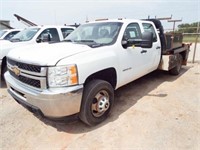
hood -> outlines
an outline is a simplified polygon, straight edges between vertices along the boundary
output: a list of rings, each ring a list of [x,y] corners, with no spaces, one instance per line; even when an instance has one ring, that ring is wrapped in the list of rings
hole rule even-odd
[[[72,43],[62,42],[60,43],[48,44],[44,43],[35,45],[31,45],[14,49],[11,51],[9,53],[7,57],[22,62],[27,63],[44,66],[51,66],[56,65],[57,62],[62,59],[68,57],[75,55],[82,52],[87,51],[91,49],[89,46],[85,45],[78,44]]]
[[[28,44],[24,42],[14,42],[14,43],[7,40],[0,40],[0,59],[3,59],[8,53],[11,49],[17,48],[23,46]]]
[[[18,47],[18,46],[27,44],[27,42],[12,42],[8,40],[0,40],[0,46],[1,44],[0,48],[3,49],[13,48]]]
[[[13,43],[8,40],[6,40],[0,39],[0,45],[3,45]]]

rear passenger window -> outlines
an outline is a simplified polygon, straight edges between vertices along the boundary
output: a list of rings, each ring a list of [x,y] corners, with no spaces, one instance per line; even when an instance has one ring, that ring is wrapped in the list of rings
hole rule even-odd
[[[140,39],[141,37],[141,33],[139,25],[136,23],[132,23],[128,25],[124,33],[123,38],[124,39]]]
[[[157,41],[157,37],[154,27],[153,28],[152,24],[146,23],[141,24],[143,25],[144,31],[151,32],[153,33],[153,42],[156,42]]]
[[[63,37],[64,38],[65,38],[75,29],[69,28],[61,28],[62,33]]]

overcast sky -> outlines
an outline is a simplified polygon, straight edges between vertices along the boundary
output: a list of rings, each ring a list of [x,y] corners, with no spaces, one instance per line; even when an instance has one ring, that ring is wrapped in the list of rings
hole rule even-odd
[[[39,25],[52,24],[62,25],[65,24],[84,23],[87,17],[90,21],[100,18],[107,18],[111,19],[118,18],[127,18],[142,19],[147,18],[149,14],[151,18],[152,17],[168,17],[173,15],[173,19],[183,19],[182,23],[190,23],[200,21],[200,0],[81,0],[19,0],[0,0],[0,20],[10,20],[13,27],[18,28],[26,27],[16,19],[12,14],[17,14]],[[164,26],[167,28],[172,28],[174,23],[167,23],[167,21],[163,21]]]

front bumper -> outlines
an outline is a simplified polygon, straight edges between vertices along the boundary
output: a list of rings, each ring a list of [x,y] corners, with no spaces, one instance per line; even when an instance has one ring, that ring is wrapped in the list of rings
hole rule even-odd
[[[55,118],[59,118],[72,115],[78,113],[80,110],[82,95],[83,85],[74,86],[65,88],[52,88],[39,91],[40,90],[33,89],[29,87],[17,80],[12,77],[8,71],[4,74],[8,90],[12,97],[22,104],[38,110],[46,117]]]

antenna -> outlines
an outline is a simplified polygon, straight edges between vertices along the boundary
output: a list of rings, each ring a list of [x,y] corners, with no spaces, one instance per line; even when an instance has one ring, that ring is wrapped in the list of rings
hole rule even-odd
[[[88,15],[86,15],[86,21],[84,22],[88,23],[89,22],[88,17]]]

